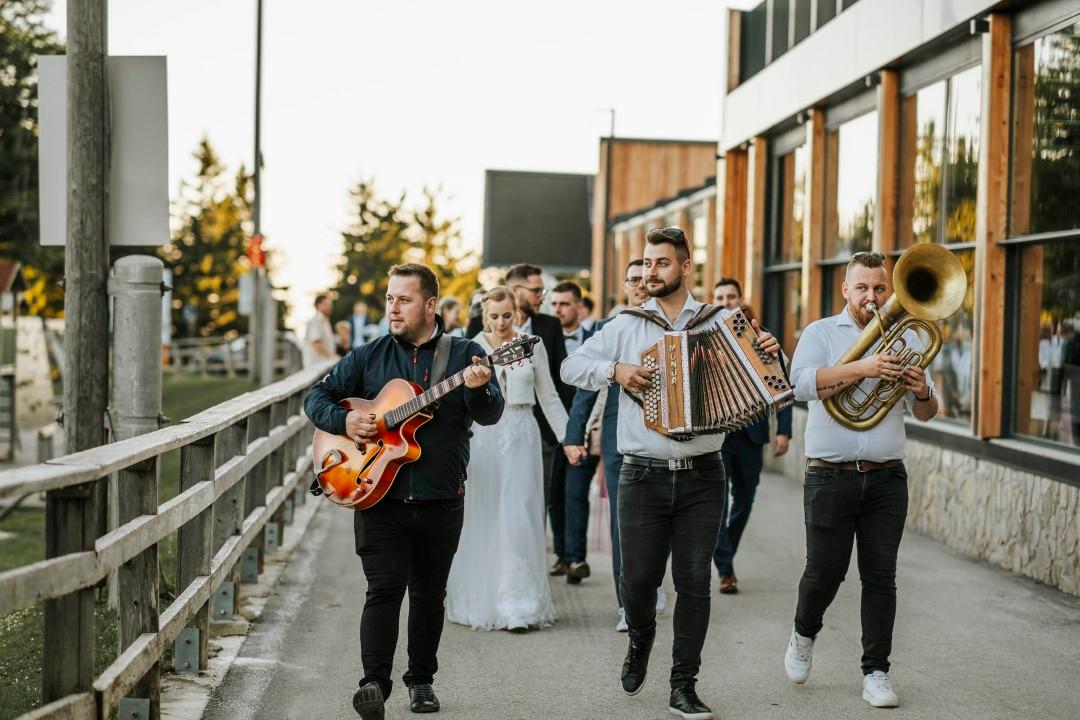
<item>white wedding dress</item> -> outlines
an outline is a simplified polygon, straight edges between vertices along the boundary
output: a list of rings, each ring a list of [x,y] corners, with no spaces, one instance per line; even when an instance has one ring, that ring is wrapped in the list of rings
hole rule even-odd
[[[554,622],[556,615],[548,584],[545,543],[545,512],[540,432],[532,410],[538,400],[549,424],[561,440],[568,420],[549,373],[547,356],[542,343],[535,344],[533,358],[519,365],[494,369],[506,403],[500,421],[492,426],[473,426],[465,496],[464,526],[448,580],[446,606],[448,620],[482,630],[544,627]],[[482,332],[475,339],[489,354],[493,351]]]

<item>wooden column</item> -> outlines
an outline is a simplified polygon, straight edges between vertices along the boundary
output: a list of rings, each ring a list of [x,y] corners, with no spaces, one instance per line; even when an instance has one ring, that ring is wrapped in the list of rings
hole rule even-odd
[[[620,268],[620,272],[624,271],[627,264],[633,260],[643,258],[645,243],[645,239],[647,228],[643,225],[639,225],[632,228],[629,232],[629,253],[622,268]]]
[[[730,149],[725,157],[724,209],[719,252],[719,274],[723,276],[732,276],[739,272],[743,255],[746,221],[746,187],[747,151],[740,149]]]
[[[766,203],[766,181],[768,156],[766,139],[760,136],[754,138],[749,153],[747,186],[748,190],[747,207],[747,220],[741,277],[746,303],[752,307],[762,307],[763,301],[761,290],[765,239]]]
[[[718,262],[716,229],[717,225],[717,201],[716,196],[710,196],[704,200],[703,207],[704,228],[706,249],[706,260],[704,266],[704,275],[702,279],[702,286],[707,296],[711,299],[711,291],[718,277],[716,270]]]
[[[603,317],[610,307],[608,302],[612,284],[612,276],[607,261],[609,256],[607,244],[608,186],[609,180],[607,164],[610,155],[608,147],[610,140],[603,137],[600,142],[599,167],[594,186],[591,266],[591,286],[598,291],[597,303]]]
[[[159,629],[159,565],[158,546],[154,544],[120,567],[118,573],[119,616],[120,626],[119,649],[121,654],[144,633],[156,633]],[[119,519],[121,525],[144,515],[155,515],[158,509],[158,459],[156,456],[118,473]],[[160,717],[160,676],[159,663],[155,662],[129,693],[130,697],[150,700],[150,718],[156,720]]]
[[[806,191],[806,218],[803,225],[802,280],[801,286],[804,326],[822,317],[822,271],[817,262],[822,258],[826,208],[825,203],[826,149],[825,112],[820,108],[812,108],[809,112],[807,135],[809,166]]]
[[[897,212],[899,172],[899,154],[900,86],[899,73],[895,70],[881,70],[880,83],[877,89],[878,119],[879,123],[878,134],[878,183],[872,249],[883,254],[897,248]]]
[[[975,394],[974,433],[981,438],[999,437],[1002,433],[1002,412],[1004,384],[1005,249],[999,242],[1005,239],[1007,230],[1009,119],[1011,77],[1011,17],[996,13],[989,16],[989,32],[982,36],[982,97],[981,130],[976,211],[976,353]]]

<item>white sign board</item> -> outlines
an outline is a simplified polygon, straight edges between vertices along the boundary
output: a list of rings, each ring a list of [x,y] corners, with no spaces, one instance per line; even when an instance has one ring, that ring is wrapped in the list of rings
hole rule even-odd
[[[122,246],[159,246],[169,243],[168,141],[167,123],[166,57],[109,57],[108,63],[111,134],[108,219],[110,244]],[[39,171],[40,237],[42,245],[62,245],[66,244],[67,174],[67,79],[66,56],[38,56],[39,128]]]

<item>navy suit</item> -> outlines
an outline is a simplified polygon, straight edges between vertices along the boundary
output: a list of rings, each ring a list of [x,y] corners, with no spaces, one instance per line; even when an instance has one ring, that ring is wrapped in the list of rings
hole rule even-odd
[[[727,434],[721,450],[725,472],[732,495],[732,504],[727,524],[721,525],[714,554],[714,561],[720,574],[734,574],[733,559],[750,514],[763,466],[763,446],[769,443],[769,424],[766,418],[741,430]],[[792,411],[790,406],[777,414],[777,434],[792,437]]]
[[[574,534],[584,549],[588,516],[588,487],[598,461],[603,461],[605,483],[609,500],[610,529],[612,548],[612,568],[617,600],[622,608],[620,591],[621,559],[617,512],[618,502],[618,479],[622,464],[622,457],[617,450],[617,428],[620,387],[612,382],[608,387],[607,398],[602,417],[601,442],[601,459],[590,455],[578,466],[567,465],[567,497],[584,498],[584,513],[580,515],[580,527],[576,521],[577,515],[567,516],[567,535]],[[578,388],[574,396],[569,415],[564,444],[569,445],[586,445],[585,429],[599,393],[595,391]],[[598,331],[611,319],[605,319],[596,324],[594,331]],[[576,506],[581,507],[581,499],[576,499]]]

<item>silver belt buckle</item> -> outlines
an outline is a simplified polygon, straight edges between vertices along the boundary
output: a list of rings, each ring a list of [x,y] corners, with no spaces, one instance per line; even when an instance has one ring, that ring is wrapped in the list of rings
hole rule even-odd
[[[863,459],[856,459],[855,463],[856,471],[862,473],[869,472],[869,469],[863,469],[862,465]]]
[[[671,471],[675,471],[692,469],[693,465],[693,461],[692,458],[681,458],[677,459],[668,459],[668,469]]]

